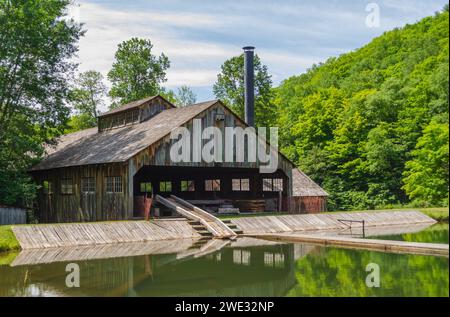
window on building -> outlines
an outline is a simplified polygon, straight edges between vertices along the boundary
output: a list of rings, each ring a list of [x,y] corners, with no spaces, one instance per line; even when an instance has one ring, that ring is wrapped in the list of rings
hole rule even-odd
[[[214,179],[210,180],[205,180],[205,190],[208,191],[220,191],[220,179]]]
[[[182,180],[181,183],[181,191],[186,192],[186,191],[191,192],[195,191],[195,187],[194,182],[193,180]]]
[[[95,193],[95,178],[93,177],[83,177],[81,181],[81,187],[82,193]]]
[[[109,176],[107,177],[106,178],[106,192],[109,193],[122,193],[123,189],[122,188],[122,177],[118,176]]]
[[[151,193],[152,191],[152,186],[151,182],[141,182],[140,185],[140,192],[143,193]]]
[[[160,192],[171,192],[172,190],[172,185],[171,181],[161,181],[159,184],[159,188]]]
[[[279,178],[275,178],[273,179],[269,178],[265,178],[264,180],[263,178],[263,191],[282,191],[283,189],[283,179]]]
[[[235,191],[248,191],[250,190],[249,186],[249,179],[232,179],[232,190]]]
[[[272,191],[272,179],[264,178],[263,181],[263,191]]]
[[[273,191],[283,191],[283,179],[279,178],[275,178],[274,180],[273,178]]]
[[[61,179],[61,194],[73,194],[73,183],[72,178],[65,178]]]
[[[43,193],[47,195],[53,194],[52,182],[46,180],[44,181],[43,182]]]

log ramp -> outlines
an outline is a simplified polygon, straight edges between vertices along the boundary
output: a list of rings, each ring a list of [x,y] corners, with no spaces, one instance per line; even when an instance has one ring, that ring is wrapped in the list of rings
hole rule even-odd
[[[223,221],[202,209],[193,205],[190,203],[172,194],[169,199],[163,198],[162,196],[156,195],[155,197],[156,201],[175,211],[190,220],[199,222],[211,233],[213,237],[222,239],[227,238],[234,238],[238,235],[234,231],[227,226]]]

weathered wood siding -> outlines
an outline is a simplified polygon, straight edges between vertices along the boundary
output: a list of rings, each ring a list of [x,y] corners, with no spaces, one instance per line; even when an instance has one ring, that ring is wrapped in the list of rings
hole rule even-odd
[[[170,135],[168,135],[137,154],[128,161],[134,172],[147,165],[158,166],[173,166],[196,167],[206,167],[259,168],[261,162],[229,162],[225,162],[225,127],[239,127],[246,128],[245,124],[220,103],[219,102],[183,125],[190,131],[191,139],[191,145],[193,141],[193,119],[201,119],[202,128],[216,126],[222,131],[222,162],[214,162],[208,163],[204,161],[199,162],[195,162],[191,159],[191,162],[172,162],[170,155],[171,146],[178,141],[170,139]],[[288,197],[292,195],[292,163],[281,155],[278,155],[278,169],[284,172],[288,179],[287,190]],[[216,121],[216,114],[224,114],[224,121]],[[245,146],[245,158],[247,158],[248,148],[249,147]],[[202,146],[209,142],[209,140],[202,140]],[[191,148],[191,158],[193,154]],[[264,162],[262,165],[266,165]]]
[[[286,202],[287,210],[291,213],[300,213],[298,214],[307,213],[315,213],[327,211],[327,196],[313,196],[311,197],[307,196],[303,197],[295,196],[293,197],[287,197]]]
[[[130,194],[128,190],[128,168],[126,164],[121,163],[113,164],[91,165],[63,168],[34,172],[33,176],[37,183],[42,186],[44,181],[49,181],[52,185],[52,194],[46,194],[42,187],[38,194],[38,213],[39,221],[44,223],[55,222],[74,222],[116,220],[130,219],[133,211],[129,209],[129,204]],[[106,193],[106,176],[120,176],[122,179],[122,193]],[[81,182],[84,177],[95,177],[95,193],[82,193],[81,188]],[[73,194],[63,194],[61,191],[61,179],[72,179],[73,187]]]
[[[0,206],[0,225],[19,224],[25,224],[26,222],[26,210],[21,208],[15,207],[4,206]]]

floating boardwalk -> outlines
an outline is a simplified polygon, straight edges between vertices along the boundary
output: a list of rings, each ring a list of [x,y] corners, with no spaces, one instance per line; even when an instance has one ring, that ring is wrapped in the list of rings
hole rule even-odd
[[[303,243],[346,248],[372,250],[393,253],[401,253],[440,256],[449,256],[449,245],[447,244],[424,243],[400,241],[384,240],[366,239],[318,235],[296,234],[258,234],[249,236],[271,240],[296,243]]]

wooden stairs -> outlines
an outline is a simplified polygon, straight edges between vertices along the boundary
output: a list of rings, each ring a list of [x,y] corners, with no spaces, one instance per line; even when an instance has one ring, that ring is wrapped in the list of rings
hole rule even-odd
[[[175,211],[189,220],[192,227],[203,237],[208,238],[233,239],[237,237],[237,233],[220,219],[182,199],[172,194],[169,199],[156,194],[155,199],[156,201]]]
[[[232,230],[237,234],[240,235],[238,234],[242,234],[245,233],[236,226],[236,225],[231,222],[231,220],[222,220],[223,224],[224,223]]]

